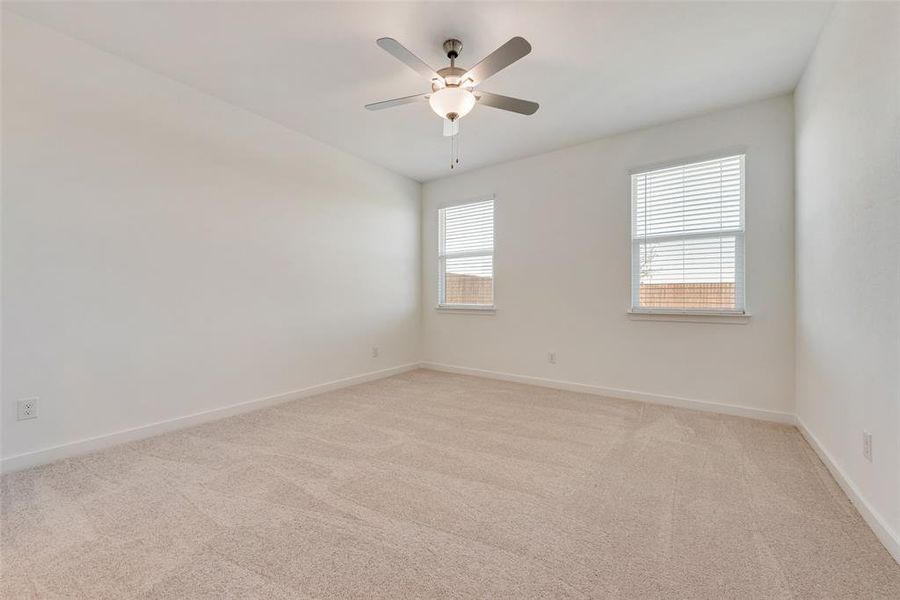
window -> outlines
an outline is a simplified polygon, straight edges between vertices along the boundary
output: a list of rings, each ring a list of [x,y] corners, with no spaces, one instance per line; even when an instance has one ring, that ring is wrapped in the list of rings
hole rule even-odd
[[[632,174],[632,193],[632,312],[744,313],[744,154]]]
[[[493,274],[494,200],[476,202],[439,209],[439,306],[444,307],[473,308],[489,308],[493,306]]]

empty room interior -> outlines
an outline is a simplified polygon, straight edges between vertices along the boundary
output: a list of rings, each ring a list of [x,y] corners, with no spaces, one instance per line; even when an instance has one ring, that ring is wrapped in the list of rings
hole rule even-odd
[[[223,2],[2,2],[2,365],[0,418],[0,597],[12,599],[310,598],[900,599],[900,2]]]

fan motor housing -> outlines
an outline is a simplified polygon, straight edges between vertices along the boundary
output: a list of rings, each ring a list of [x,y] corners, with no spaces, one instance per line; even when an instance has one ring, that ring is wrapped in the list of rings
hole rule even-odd
[[[444,80],[448,86],[459,86],[460,80],[467,70],[456,66],[441,68],[437,72]],[[442,87],[433,82],[432,85],[432,91],[436,91]]]

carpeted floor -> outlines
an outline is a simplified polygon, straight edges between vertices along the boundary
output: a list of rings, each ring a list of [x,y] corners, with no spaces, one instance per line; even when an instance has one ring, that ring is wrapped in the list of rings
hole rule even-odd
[[[2,598],[163,598],[686,598],[900,598],[900,568],[876,539],[795,428],[756,421],[420,370],[10,475],[2,478]]]

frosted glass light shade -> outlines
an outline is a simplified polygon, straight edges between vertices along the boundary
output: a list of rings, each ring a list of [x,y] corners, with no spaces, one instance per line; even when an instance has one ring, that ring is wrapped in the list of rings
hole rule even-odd
[[[445,87],[433,93],[429,99],[429,103],[434,112],[443,118],[449,119],[451,114],[455,114],[454,119],[463,117],[471,111],[475,104],[476,100],[474,96],[468,89],[457,87]]]

